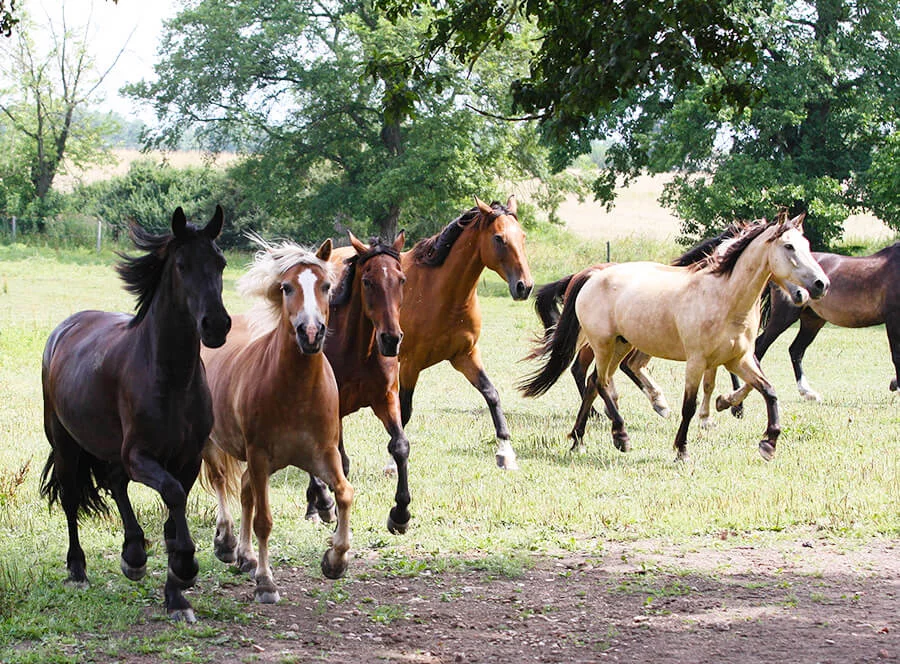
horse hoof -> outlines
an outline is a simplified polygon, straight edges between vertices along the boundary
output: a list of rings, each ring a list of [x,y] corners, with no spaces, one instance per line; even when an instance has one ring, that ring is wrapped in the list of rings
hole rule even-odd
[[[395,522],[393,518],[389,515],[387,522],[387,528],[390,533],[396,535],[402,535],[406,533],[409,525],[409,521],[402,523]]]
[[[518,470],[519,468],[516,457],[507,455],[497,454],[496,459],[497,466],[502,469],[512,471]]]
[[[328,549],[323,556],[321,563],[321,569],[324,576],[330,579],[339,579],[344,575],[348,566],[346,556],[338,556],[333,549]],[[336,563],[330,560],[331,556],[337,556]]]
[[[336,507],[333,502],[330,507],[325,509],[318,509],[318,515],[322,522],[327,523],[334,523],[337,519],[337,514]]]
[[[120,558],[120,568],[125,577],[132,581],[137,581],[143,578],[146,573],[146,564],[139,567],[133,567],[126,562],[124,558]]]
[[[897,391],[898,389],[898,382],[896,378],[891,380],[889,387],[890,391]]]
[[[254,594],[254,598],[257,603],[266,604],[277,604],[280,600],[280,594],[274,587],[270,588],[261,588],[257,587]]]
[[[251,577],[255,576],[257,566],[257,562],[258,561],[239,557],[237,561],[237,565],[241,572],[246,573],[251,575]]]
[[[214,553],[217,559],[224,563],[229,564],[236,562],[236,554],[234,548],[229,549],[222,547],[221,548],[217,546],[214,549]]]
[[[731,413],[734,418],[739,419],[743,418],[744,412],[743,404],[739,404],[731,407]]]
[[[613,440],[615,448],[624,453],[631,450],[630,439],[626,434],[621,436],[614,436]]]
[[[771,461],[775,456],[776,447],[767,440],[762,440],[759,444],[759,452],[763,459],[767,461]]]
[[[730,407],[730,402],[721,395],[716,398],[715,405],[717,412],[721,412],[725,410]]]
[[[192,608],[182,609],[170,611],[168,614],[169,619],[175,622],[185,622],[191,624],[196,623],[197,619]]]
[[[807,391],[800,394],[805,400],[815,402],[821,402],[821,396],[817,393],[813,391]]]
[[[87,578],[79,579],[74,579],[71,576],[64,581],[64,585],[78,589],[87,589],[90,585],[90,584]]]
[[[656,413],[663,418],[668,419],[670,416],[671,412],[668,406],[659,404],[653,404],[653,408]]]
[[[397,475],[398,471],[396,463],[392,459],[384,466],[383,470],[383,474],[387,477],[393,477]]]
[[[676,463],[684,463],[690,460],[689,454],[685,451],[686,452],[677,452],[676,457],[674,461]]]

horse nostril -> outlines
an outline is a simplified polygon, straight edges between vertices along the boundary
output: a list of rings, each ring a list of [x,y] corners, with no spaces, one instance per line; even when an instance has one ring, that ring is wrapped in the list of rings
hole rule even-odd
[[[814,284],[817,289],[819,292],[823,292],[826,288],[826,284],[821,280],[816,280]]]

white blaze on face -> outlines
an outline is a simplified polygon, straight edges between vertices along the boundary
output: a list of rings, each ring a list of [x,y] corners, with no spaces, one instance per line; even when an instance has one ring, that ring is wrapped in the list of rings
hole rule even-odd
[[[313,270],[309,269],[303,271],[296,277],[303,294],[304,300],[304,308],[302,314],[307,324],[313,321],[318,321],[320,317],[315,289],[317,277]]]

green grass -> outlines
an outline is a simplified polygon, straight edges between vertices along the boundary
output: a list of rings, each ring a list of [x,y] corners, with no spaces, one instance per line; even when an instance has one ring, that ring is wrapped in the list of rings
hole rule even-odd
[[[513,385],[530,367],[521,361],[539,324],[530,304],[510,301],[500,277],[487,273],[482,281],[484,323],[481,346],[487,372],[500,391],[522,470],[501,473],[494,465],[493,429],[481,396],[446,363],[423,373],[408,428],[413,521],[407,535],[395,538],[384,528],[396,483],[383,475],[388,437],[369,411],[346,418],[345,439],[352,461],[354,550],[373,556],[386,575],[400,577],[461,567],[492,576],[514,577],[530,564],[532,554],[600,553],[606,541],[654,537],[686,542],[726,531],[757,542],[814,531],[851,540],[900,535],[900,463],[896,454],[898,421],[896,397],[886,389],[893,372],[883,327],[855,330],[826,327],[807,354],[806,367],[811,384],[825,397],[821,405],[802,401],[795,388],[786,350],[796,331],[790,330],[772,346],[762,364],[780,396],[783,430],[776,460],[766,464],[755,450],[765,427],[765,408],[759,395],[749,396],[743,421],[718,414],[716,428],[702,433],[691,427],[688,464],[673,464],[677,418],[663,421],[625,378],[619,379],[620,403],[634,449],[624,455],[613,449],[605,419],[588,423],[586,455],[569,455],[567,436],[577,408],[576,392],[567,375],[540,400],[521,399]],[[131,486],[138,516],[153,543],[146,582],[131,584],[119,572],[121,528],[117,515],[83,521],[81,532],[93,587],[85,593],[64,586],[65,521],[59,508],[49,512],[38,494],[38,478],[49,449],[41,429],[40,358],[46,336],[66,315],[84,308],[131,310],[132,303],[111,270],[114,255],[86,256],[79,251],[36,250],[18,245],[0,247],[0,652],[4,661],[83,661],[83,654],[114,647],[100,634],[127,634],[129,625],[160,617],[165,561],[161,539],[163,512],[158,497],[146,487]],[[288,468],[272,478],[273,525],[272,564],[298,566],[316,577],[328,530],[304,522],[306,475]],[[234,621],[252,620],[253,609],[209,591],[234,582],[232,574],[212,556],[215,500],[198,488],[191,495],[189,511],[201,569],[198,589],[191,596],[199,616]],[[605,245],[583,243],[556,229],[529,232],[529,251],[539,284],[605,258]],[[181,661],[201,661],[204,641],[217,637],[193,630],[175,654],[162,636],[121,646],[156,650]],[[682,386],[682,364],[653,360],[650,368],[677,413]],[[645,258],[666,260],[679,252],[677,247],[638,242],[617,245],[615,260]],[[245,260],[236,256],[226,274],[226,304],[236,312],[247,306],[233,292]],[[389,622],[403,616],[399,606],[367,607],[374,622]],[[330,597],[309,598],[312,603],[340,599],[342,586],[336,583]],[[678,588],[657,588],[647,594],[662,596]],[[720,391],[728,385],[722,373]]]

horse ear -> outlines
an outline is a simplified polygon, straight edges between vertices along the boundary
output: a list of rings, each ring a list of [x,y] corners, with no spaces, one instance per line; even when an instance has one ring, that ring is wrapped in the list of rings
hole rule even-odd
[[[493,210],[490,205],[488,205],[482,201],[476,196],[474,198],[476,205],[481,212],[486,215],[493,215]]]
[[[802,232],[803,232],[803,223],[806,216],[806,212],[802,212],[788,222],[792,226]]]
[[[398,252],[402,251],[405,241],[405,229],[399,232],[396,237],[393,243],[393,249]]]
[[[316,253],[316,257],[323,261],[328,261],[331,255],[332,251],[332,243],[331,238],[327,238],[322,244]]]
[[[178,206],[174,212],[172,217],[171,224],[172,230],[175,237],[181,236],[184,232],[186,228],[187,221],[182,207]]]
[[[517,203],[515,195],[510,195],[506,203],[506,207],[509,211],[514,217],[517,213]]]
[[[204,228],[202,232],[211,239],[215,240],[219,235],[222,229],[224,220],[224,213],[222,207],[217,204],[213,217]]]
[[[348,235],[352,246],[356,251],[358,255],[363,255],[368,251],[368,247],[361,242],[358,238],[356,238],[352,232],[348,230]]]

